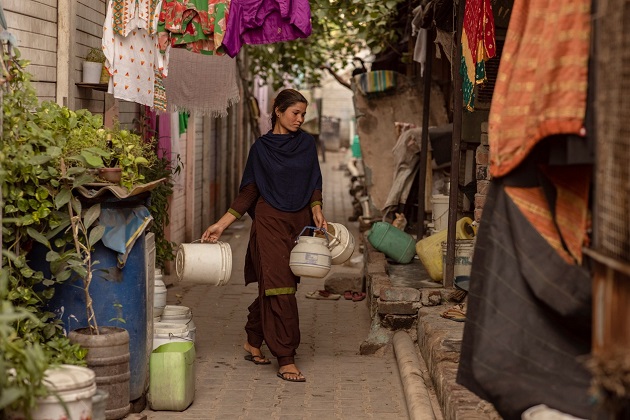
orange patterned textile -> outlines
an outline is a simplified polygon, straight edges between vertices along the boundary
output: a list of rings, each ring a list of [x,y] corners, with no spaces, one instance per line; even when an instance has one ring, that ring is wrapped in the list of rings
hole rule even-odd
[[[556,203],[552,212],[545,195],[543,187],[524,188],[520,187],[505,187],[506,193],[518,207],[525,217],[558,254],[569,264],[582,264],[582,248],[585,244],[588,219],[588,204],[589,188],[592,171],[589,165],[576,165],[568,167],[546,167],[542,170],[556,190]]]
[[[588,58],[591,28],[590,23],[591,0],[515,0],[502,55],[500,67],[494,91],[489,120],[490,170],[493,177],[504,176],[521,163],[535,145],[545,137],[557,134],[579,134],[584,124],[587,94]]]

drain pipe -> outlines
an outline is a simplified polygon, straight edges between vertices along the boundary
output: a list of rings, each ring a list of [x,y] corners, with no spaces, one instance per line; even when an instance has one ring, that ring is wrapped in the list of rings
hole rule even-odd
[[[408,333],[401,331],[397,331],[393,337],[393,346],[404,390],[408,413],[411,420],[436,420],[428,390],[420,370],[420,364],[415,347]]]

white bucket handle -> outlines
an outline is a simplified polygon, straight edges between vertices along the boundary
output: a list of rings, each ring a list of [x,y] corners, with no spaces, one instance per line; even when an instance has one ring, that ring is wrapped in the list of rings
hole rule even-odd
[[[169,339],[169,340],[175,338],[182,339],[187,341],[194,342],[193,340],[187,337],[183,337],[177,336],[176,335],[172,333],[168,333]]]
[[[305,226],[297,237],[295,241],[297,243],[299,239],[299,237],[303,234],[305,230],[309,229],[318,230],[324,233],[328,242],[330,243],[330,238],[325,228],[320,228],[313,226]]]

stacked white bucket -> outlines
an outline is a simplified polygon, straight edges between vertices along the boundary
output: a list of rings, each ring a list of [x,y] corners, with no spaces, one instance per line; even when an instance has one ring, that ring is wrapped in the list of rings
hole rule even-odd
[[[167,296],[167,291],[161,270],[155,269],[154,313],[154,321],[153,350],[160,346],[159,345],[175,341],[194,341],[196,328],[192,319],[192,312],[189,307],[166,304]]]
[[[161,270],[156,268],[155,270],[154,287],[154,309],[153,313],[154,317],[154,324],[160,321],[165,305],[166,307],[167,290],[165,284],[163,280],[163,276]]]
[[[192,341],[194,344],[196,328],[193,321],[192,312],[189,307],[174,305],[165,305],[161,321],[154,325],[153,350],[163,344],[174,342]]]

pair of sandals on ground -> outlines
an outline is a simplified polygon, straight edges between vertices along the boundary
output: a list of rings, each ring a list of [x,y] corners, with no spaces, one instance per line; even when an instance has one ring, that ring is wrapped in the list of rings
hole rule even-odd
[[[339,294],[332,293],[326,290],[317,290],[306,294],[306,297],[310,299],[327,300],[336,300],[340,299],[341,295]],[[346,290],[343,295],[346,300],[351,300],[355,302],[361,301],[365,299],[367,293],[361,292],[357,292],[350,290]]]
[[[269,359],[267,359],[260,349],[255,348],[246,343],[243,347],[248,354],[244,356],[244,359],[253,363],[256,365],[268,365],[272,363]],[[286,381],[293,382],[306,382],[306,378],[304,376],[299,370],[295,369],[289,369],[286,371],[282,371],[282,366],[277,373],[278,377]],[[295,365],[287,365],[291,366],[295,367]]]

